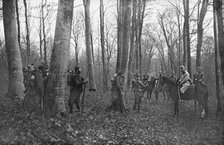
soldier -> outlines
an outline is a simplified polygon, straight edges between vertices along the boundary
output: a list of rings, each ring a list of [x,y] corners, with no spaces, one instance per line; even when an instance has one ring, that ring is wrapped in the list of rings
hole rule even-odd
[[[179,83],[180,87],[181,85],[180,91],[182,94],[186,91],[191,84],[191,81],[189,73],[187,71],[183,65],[180,66],[181,72],[182,74],[180,79],[178,83]]]
[[[197,82],[199,82],[203,84],[204,84],[204,73],[202,72],[202,68],[200,67],[198,67],[198,72],[196,72],[194,76]]]
[[[162,71],[159,71],[159,77],[160,79],[163,75]]]
[[[146,72],[143,76],[143,84],[146,85],[149,80],[149,76]]]
[[[68,80],[68,84],[70,87],[70,92],[69,101],[70,113],[73,113],[73,105],[75,102],[76,107],[78,110],[79,112],[80,110],[80,98],[82,93],[85,93],[83,92],[84,86],[87,82],[87,80],[86,80],[80,75],[81,71],[79,67],[77,66],[75,66],[74,71],[71,75],[69,82]]]
[[[45,78],[48,74],[48,65],[44,63],[41,63],[38,67],[38,69],[42,71],[43,78]]]

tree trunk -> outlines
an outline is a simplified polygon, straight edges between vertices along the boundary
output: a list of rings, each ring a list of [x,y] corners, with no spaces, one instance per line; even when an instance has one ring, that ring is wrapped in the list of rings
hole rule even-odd
[[[24,2],[25,13],[25,17],[26,29],[26,39],[27,43],[26,41],[27,45],[27,62],[29,65],[30,61],[30,34],[29,30],[28,17],[27,5],[26,0],[22,1]]]
[[[17,22],[18,36],[18,40],[20,51],[21,53],[21,46],[20,33],[20,20],[19,13],[18,0],[16,0],[16,10]]]
[[[41,62],[43,58],[42,47],[42,41],[43,43],[42,38],[42,4],[41,7],[40,13],[41,15],[40,14],[39,27],[39,37],[40,49],[39,47],[40,54],[40,58]]]
[[[94,77],[94,73],[93,58],[93,53],[91,47],[92,49],[91,42],[91,26],[90,21],[91,23],[90,18],[90,0],[83,0],[85,13],[85,33],[86,45],[87,61],[88,69],[89,85],[89,90],[92,91],[96,91],[96,85]]]
[[[183,60],[182,61],[184,66],[186,66],[186,59],[187,61],[186,56],[186,23],[184,19],[183,30]]]
[[[50,76],[49,76],[46,88],[44,104],[44,109],[47,116],[54,116],[58,113],[64,112],[65,110],[65,104],[64,99],[65,95],[64,90],[65,92],[67,73],[66,73],[69,57],[70,40],[71,36],[71,30],[73,14],[73,10],[74,0],[59,0],[58,3],[58,10],[57,15],[55,32],[54,41],[51,60],[50,67]]]
[[[181,52],[181,29],[180,20],[180,16],[179,12],[176,12],[177,14],[178,30],[179,43],[178,46],[178,66],[182,65],[180,64],[181,60],[180,62]],[[178,67],[178,75],[180,79],[180,67]]]
[[[6,49],[8,65],[9,80],[8,89],[8,94],[7,92],[8,97],[13,98],[13,99],[16,98],[23,99],[24,95],[23,93],[24,89],[23,79],[22,64],[21,56],[18,43],[18,38],[16,24],[15,6],[15,2],[17,1],[11,0],[3,0],[3,13],[4,29],[5,41],[6,45]]]
[[[139,72],[141,77],[142,75],[142,51],[141,42],[142,30],[144,17],[146,4],[146,0],[142,0],[144,1],[139,1],[139,9],[137,10],[139,10],[138,14],[139,12],[138,17],[138,26],[139,24],[138,29],[138,43],[137,43],[139,51]]]
[[[215,70],[216,78],[216,91],[217,103],[217,107],[216,111],[217,113],[222,111],[221,104],[220,92],[219,75],[218,57],[218,50],[220,50],[220,55],[222,63],[223,63],[223,54],[221,52],[223,52],[223,46],[224,48],[223,41],[224,37],[223,32],[222,26],[223,28],[222,19],[222,1],[216,0],[214,0],[213,2],[213,6],[214,24],[214,29],[215,47],[215,66],[216,72]],[[223,71],[222,72],[223,74]],[[222,76],[223,78],[223,75]]]
[[[42,17],[41,15],[42,19],[42,29],[43,37],[44,51],[44,63],[47,64],[47,45],[46,38],[45,25],[45,21],[44,8],[46,5],[46,0],[44,4],[43,1],[43,0],[41,1],[42,7],[41,6],[42,13],[41,11]]]
[[[121,61],[121,53],[122,47],[121,49],[122,44],[121,46],[122,42],[123,36],[122,32],[123,34],[122,30],[123,32],[122,26],[123,28],[122,23],[122,18],[123,20],[122,15],[122,1],[118,0],[117,1],[117,11],[118,15],[117,20],[117,30],[118,28],[117,33],[117,60],[116,67],[116,71],[117,73],[120,69]]]
[[[189,22],[189,0],[184,0],[184,7],[185,5],[184,12],[185,10],[184,14],[185,30],[185,39],[186,49],[185,47],[186,51],[187,65],[187,69],[191,77],[191,56],[190,41],[190,37]]]
[[[118,26],[122,26],[119,28],[117,28],[121,31],[118,31],[118,41],[119,39],[120,43],[118,43],[118,48],[122,50],[120,50],[120,55],[117,56],[122,58],[120,58],[116,59],[121,61],[116,63],[120,63],[120,68],[116,68],[117,72],[118,73],[122,73],[124,76],[124,82],[120,88],[122,93],[119,95],[114,99],[112,99],[112,103],[110,107],[108,108],[112,108],[116,111],[124,112],[125,108],[125,104],[124,99],[126,92],[125,92],[127,89],[127,78],[128,72],[127,74],[128,68],[128,63],[130,44],[130,33],[131,25],[130,27],[131,19],[131,4],[132,0],[119,0],[119,3],[118,7],[119,11],[118,11],[121,19],[117,19],[121,21],[117,23],[121,24]],[[118,92],[115,94],[119,94]]]
[[[132,22],[132,28],[130,42],[130,52],[129,56],[128,69],[128,87],[131,83],[131,71],[133,60],[134,46],[135,38],[134,40],[135,36],[136,18],[136,7],[137,1],[135,0],[133,0],[133,7]]]
[[[79,51],[78,46],[78,37],[77,40],[75,42],[75,63],[77,67],[79,64],[79,59],[78,55]]]
[[[105,59],[105,44],[104,29],[104,9],[103,0],[100,0],[100,26],[101,42],[102,56],[103,72],[103,88],[104,92],[108,89],[107,82],[107,73]]]
[[[200,13],[198,19],[199,19],[198,22],[198,26],[197,24],[198,29],[197,38],[197,49],[196,64],[196,71],[200,65],[201,67],[201,51],[203,35],[203,24],[204,18],[206,14],[208,5],[208,0],[203,0],[203,1]]]

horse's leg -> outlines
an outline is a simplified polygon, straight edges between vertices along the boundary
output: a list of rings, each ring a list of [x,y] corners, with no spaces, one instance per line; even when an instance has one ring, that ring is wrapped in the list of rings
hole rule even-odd
[[[163,92],[164,100],[165,102],[166,98],[166,94],[165,91],[161,91]]]
[[[177,109],[176,107],[177,113],[177,118],[179,121],[179,102],[177,100]]]
[[[197,113],[197,102],[198,101],[194,100],[194,105],[195,113]]]
[[[71,115],[73,113],[73,109],[74,99],[73,101],[71,94],[69,97],[69,103],[68,103]]]
[[[176,113],[176,102],[174,102],[174,112],[173,117],[175,117]]]
[[[208,113],[208,105],[205,103],[201,104],[202,107],[203,105],[203,110],[201,112],[201,116],[202,118],[207,117]]]
[[[140,96],[138,96],[138,112],[140,112],[140,108],[141,102],[142,97]]]
[[[157,102],[158,100],[158,96],[159,92],[157,91],[155,91],[155,96]]]
[[[152,91],[148,91],[149,97],[149,102],[151,99],[152,95]]]
[[[147,98],[147,102],[151,101],[150,100],[150,96],[148,91],[147,90],[145,91]]]
[[[136,95],[134,94],[135,99],[134,104],[133,110],[135,111],[136,109],[136,104],[137,98],[136,100]]]

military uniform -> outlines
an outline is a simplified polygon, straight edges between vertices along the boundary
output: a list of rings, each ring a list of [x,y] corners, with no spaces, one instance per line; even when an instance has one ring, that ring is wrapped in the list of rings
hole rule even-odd
[[[181,66],[182,70],[182,75],[179,81],[179,83],[181,87],[180,92],[183,93],[187,90],[190,85],[191,87],[191,81],[189,73],[185,70],[184,66]]]

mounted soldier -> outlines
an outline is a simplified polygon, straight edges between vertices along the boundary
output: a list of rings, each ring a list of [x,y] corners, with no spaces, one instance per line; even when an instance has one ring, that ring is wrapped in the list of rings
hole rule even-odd
[[[182,74],[180,79],[179,82],[178,82],[181,88],[180,89],[181,94],[185,94],[184,93],[189,87],[189,85],[190,87],[192,83],[190,77],[190,76],[188,72],[183,65],[180,66],[181,72]]]

